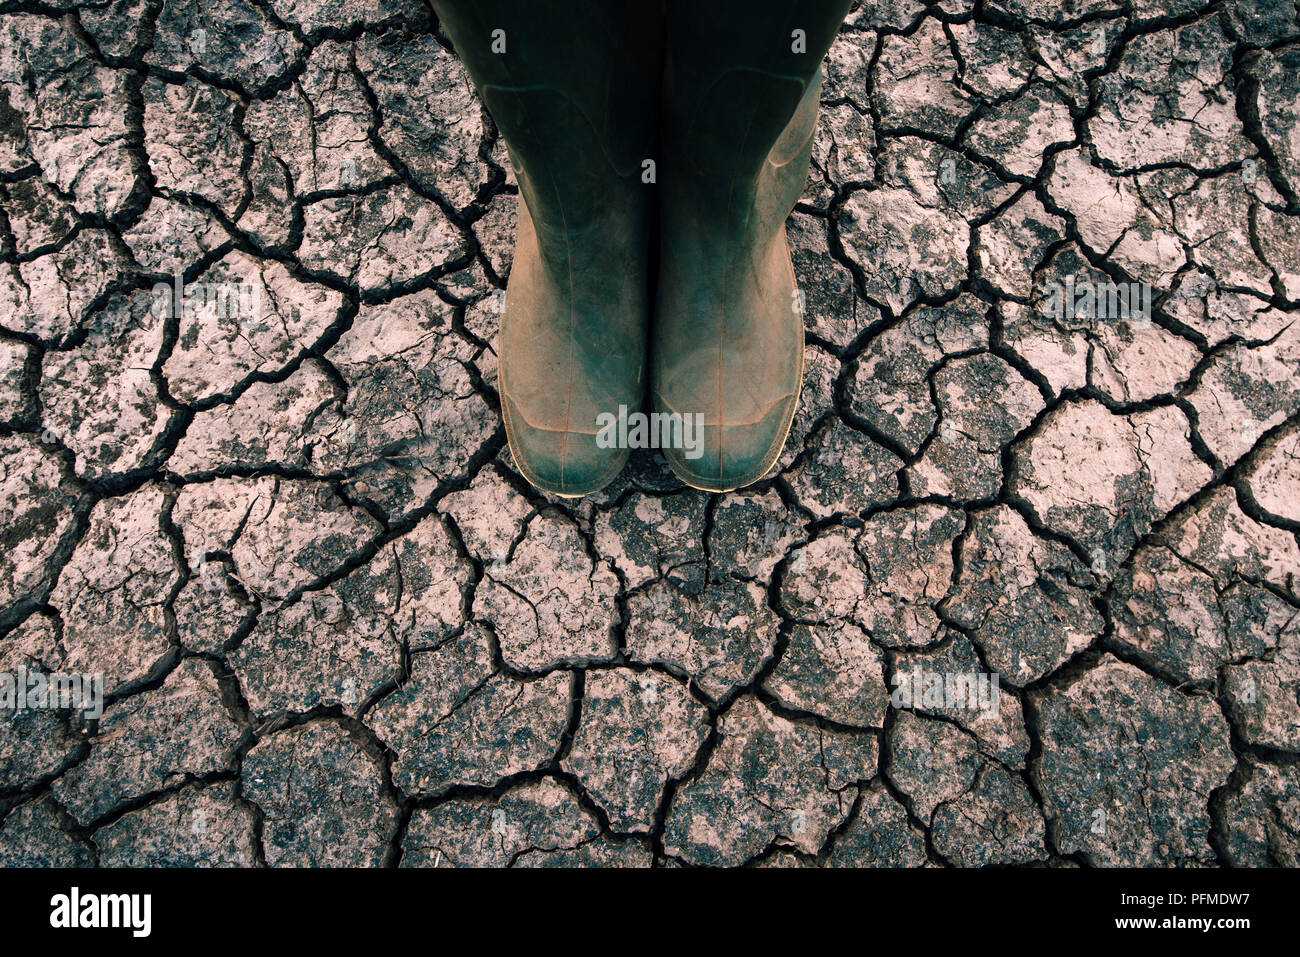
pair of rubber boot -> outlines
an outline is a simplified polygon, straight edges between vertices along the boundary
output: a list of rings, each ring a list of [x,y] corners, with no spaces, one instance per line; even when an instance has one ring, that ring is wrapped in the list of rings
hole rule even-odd
[[[849,7],[849,0],[570,0],[562,5],[514,0],[430,0],[504,139],[520,188],[517,240],[500,332],[498,388],[509,446],[522,475],[542,490],[575,497],[600,489],[621,471],[632,445],[659,447],[683,482],[708,491],[727,491],[762,479],[779,457],[799,400],[803,363],[803,314],[783,225],[806,184],[820,91],[820,63]],[[629,414],[643,412],[649,366],[650,414],[627,428]]]

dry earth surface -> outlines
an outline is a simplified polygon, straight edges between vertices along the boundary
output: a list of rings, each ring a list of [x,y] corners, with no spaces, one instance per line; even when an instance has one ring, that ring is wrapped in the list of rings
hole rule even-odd
[[[518,196],[499,137],[427,7],[416,0],[0,1],[0,670],[103,672],[107,707],[97,722],[43,709],[0,716],[0,863],[284,865],[1292,865],[1300,860],[1300,5],[1284,0],[888,0],[856,6],[829,55],[813,172],[789,230],[806,303],[808,358],[804,400],[777,474],[743,492],[711,496],[684,487],[647,451],[603,494],[575,502],[540,496],[514,470],[500,423],[493,348]],[[891,679],[920,667],[935,673],[997,672],[1002,686],[996,715],[938,704],[891,708]],[[262,304],[258,315],[155,307],[154,286],[178,275],[198,293],[236,283]],[[1067,279],[1078,288],[1130,282],[1153,293],[1150,314],[1050,308]]]

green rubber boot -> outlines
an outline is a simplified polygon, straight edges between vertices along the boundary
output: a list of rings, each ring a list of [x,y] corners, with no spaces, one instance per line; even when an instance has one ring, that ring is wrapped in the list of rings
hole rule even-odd
[[[771,469],[782,451],[798,402],[802,379],[804,331],[802,309],[784,226],[806,183],[819,104],[821,62],[849,7],[849,0],[792,3],[769,0],[717,0],[711,4],[670,0],[668,12],[668,61],[665,86],[659,276],[651,350],[653,411],[703,423],[703,441],[690,448],[663,450],[672,468],[689,485],[709,491],[726,491],[758,481]]]
[[[654,188],[643,181],[644,161],[652,155],[657,134],[662,65],[662,17],[659,3],[649,0],[614,3],[580,0],[560,5],[501,0],[432,0],[433,6],[503,137],[520,187],[517,240],[498,341],[498,389],[509,446],[519,471],[537,488],[568,497],[597,491],[621,471],[629,450],[601,447],[599,417],[642,407],[650,294],[648,270],[655,210]]]

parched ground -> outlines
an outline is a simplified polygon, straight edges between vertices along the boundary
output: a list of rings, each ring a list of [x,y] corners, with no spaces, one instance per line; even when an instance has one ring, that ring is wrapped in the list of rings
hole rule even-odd
[[[1285,0],[1009,0],[869,3],[854,11],[829,56],[813,173],[789,228],[806,303],[809,348],[805,397],[778,475],[745,492],[711,496],[685,488],[648,452],[603,494],[574,503],[539,496],[514,471],[499,419],[493,345],[518,200],[502,144],[430,14],[417,0],[0,1],[0,667],[105,673],[106,713],[88,727],[50,710],[0,715],[0,862],[7,864],[679,865],[1298,864],[1300,859],[1300,5]],[[891,678],[915,670],[998,673],[999,713],[890,707]],[[1154,316],[1053,316],[1044,299],[1064,282],[1150,284]],[[242,283],[261,298],[261,317],[155,309],[152,289],[179,273],[188,284]]]

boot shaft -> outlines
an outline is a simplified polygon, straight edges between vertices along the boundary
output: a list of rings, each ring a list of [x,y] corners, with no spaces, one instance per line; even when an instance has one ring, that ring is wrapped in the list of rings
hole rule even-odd
[[[848,9],[849,0],[816,0],[794,4],[787,2],[721,0],[706,4],[670,2],[663,114],[665,243],[694,217],[716,217],[737,243],[757,242],[756,253],[776,232],[798,200],[805,185],[817,117],[822,61]]]
[[[653,158],[657,138],[662,65],[662,4],[656,0],[631,0],[615,3],[586,0],[549,4],[505,0],[432,0],[433,6],[503,137],[543,249],[602,230],[605,219],[627,220],[649,204],[642,182],[645,160]]]

